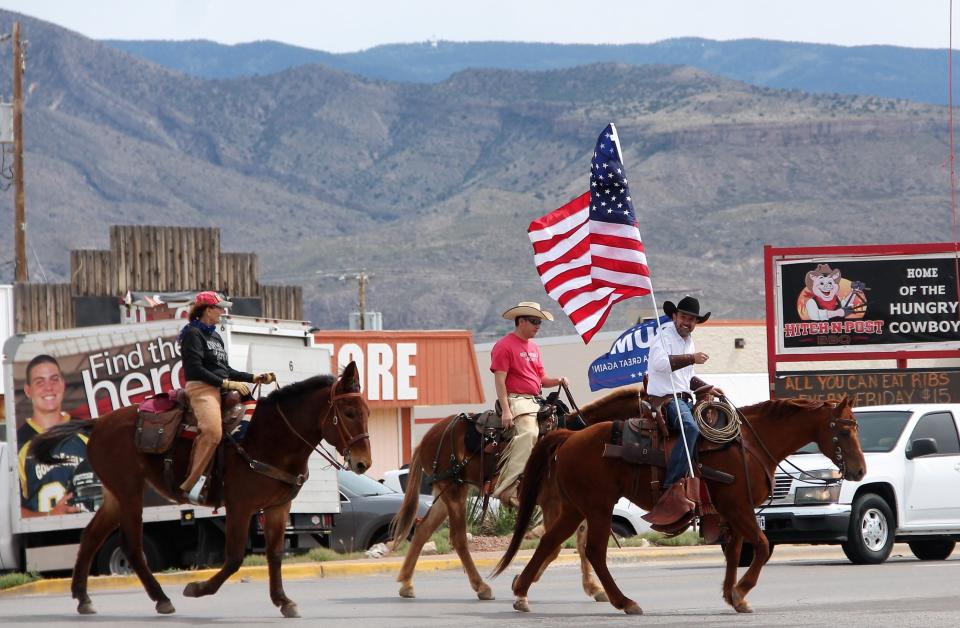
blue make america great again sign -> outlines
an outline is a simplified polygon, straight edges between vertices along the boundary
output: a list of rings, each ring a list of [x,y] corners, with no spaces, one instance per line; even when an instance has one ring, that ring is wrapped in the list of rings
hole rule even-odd
[[[647,371],[649,347],[656,335],[658,324],[658,320],[652,320],[637,325],[627,330],[616,339],[609,352],[592,362],[588,370],[588,378],[591,392],[606,388],[613,388],[642,382],[643,376]],[[670,316],[660,316],[659,323],[664,324],[671,322]]]

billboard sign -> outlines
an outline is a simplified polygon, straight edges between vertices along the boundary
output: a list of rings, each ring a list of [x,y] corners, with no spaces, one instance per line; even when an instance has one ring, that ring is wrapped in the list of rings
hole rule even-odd
[[[799,354],[884,353],[918,351],[946,351],[960,349],[960,313],[958,309],[958,291],[957,262],[954,252],[906,254],[877,254],[863,255],[852,253],[826,256],[773,259],[776,351],[779,355]]]
[[[846,396],[858,407],[893,404],[938,403],[960,403],[960,370],[928,369],[898,369],[893,370],[823,371],[787,372],[778,373],[774,382],[775,397],[779,399],[802,397],[827,401],[836,401]]]

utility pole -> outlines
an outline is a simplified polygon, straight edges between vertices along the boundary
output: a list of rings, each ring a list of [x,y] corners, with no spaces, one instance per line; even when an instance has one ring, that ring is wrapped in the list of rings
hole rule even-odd
[[[14,145],[15,229],[15,281],[19,283],[28,282],[28,277],[26,250],[26,235],[25,200],[23,166],[23,95],[22,91],[23,69],[23,57],[20,38],[20,22],[14,22],[12,40],[13,52],[13,102],[12,106]]]
[[[361,271],[357,276],[359,283],[359,298],[360,330],[365,330],[365,317],[366,285],[369,277],[365,271]]]

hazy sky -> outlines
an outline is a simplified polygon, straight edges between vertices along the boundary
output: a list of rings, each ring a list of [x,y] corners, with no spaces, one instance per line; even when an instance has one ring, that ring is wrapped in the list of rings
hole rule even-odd
[[[208,39],[227,44],[267,39],[334,52],[355,51],[380,44],[441,39],[460,41],[527,41],[573,43],[646,43],[679,36],[697,36],[715,39],[761,38],[847,45],[882,44],[931,48],[947,48],[950,0],[679,0],[600,2],[577,0],[357,0],[346,2],[320,0],[29,0],[0,0],[0,7],[49,21],[96,39]]]

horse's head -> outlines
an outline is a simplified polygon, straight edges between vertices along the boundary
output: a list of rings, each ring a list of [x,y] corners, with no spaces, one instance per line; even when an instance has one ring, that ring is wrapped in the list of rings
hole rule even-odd
[[[866,472],[866,465],[858,435],[857,421],[852,411],[852,405],[846,396],[840,402],[824,404],[829,414],[819,425],[816,436],[816,443],[823,454],[831,458],[839,468],[844,479],[858,481],[863,478]]]
[[[329,407],[326,413],[321,427],[324,439],[333,445],[344,458],[348,466],[353,472],[361,474],[370,468],[372,461],[370,440],[367,432],[369,409],[362,395],[358,367],[351,361],[331,387],[329,393]]]

